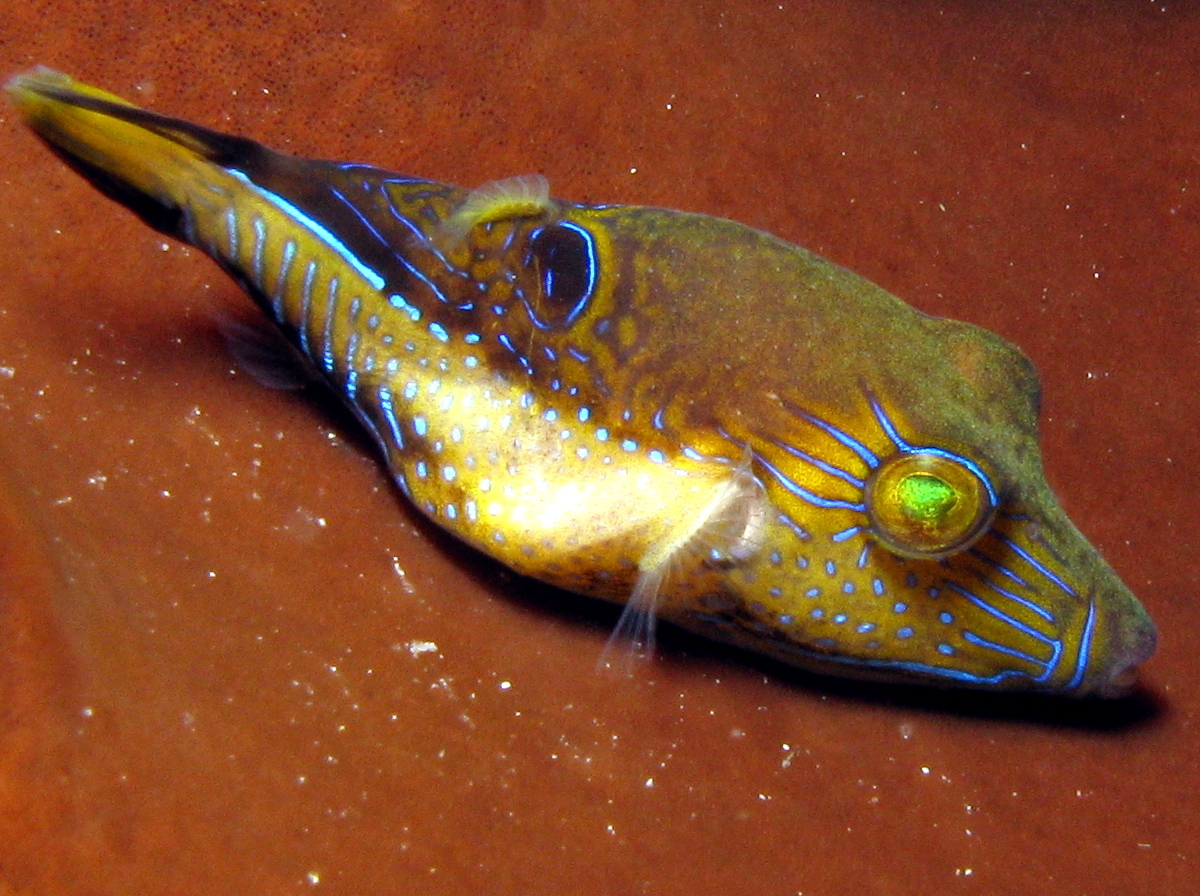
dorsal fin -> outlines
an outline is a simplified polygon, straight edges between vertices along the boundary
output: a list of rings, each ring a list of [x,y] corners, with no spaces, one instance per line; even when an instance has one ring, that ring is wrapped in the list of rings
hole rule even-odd
[[[473,228],[487,223],[521,217],[537,217],[552,208],[547,178],[539,174],[516,176],[487,183],[472,191],[455,213],[441,224],[434,240],[445,248],[460,243]]]

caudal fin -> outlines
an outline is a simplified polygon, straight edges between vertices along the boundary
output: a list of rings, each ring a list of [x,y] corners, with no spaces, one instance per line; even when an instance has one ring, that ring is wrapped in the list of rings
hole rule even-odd
[[[149,112],[120,98],[43,66],[13,77],[4,88],[27,125],[65,161],[107,195],[130,208],[155,229],[174,235],[180,232],[181,209],[199,182],[208,180],[213,167],[242,167],[264,150],[252,141],[223,135],[187,122]]]

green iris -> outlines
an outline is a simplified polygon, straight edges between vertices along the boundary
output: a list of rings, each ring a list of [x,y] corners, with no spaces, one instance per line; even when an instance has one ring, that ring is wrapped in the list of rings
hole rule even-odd
[[[902,513],[916,523],[927,526],[941,526],[960,499],[951,485],[939,477],[928,473],[918,472],[905,477],[897,485],[896,491]]]

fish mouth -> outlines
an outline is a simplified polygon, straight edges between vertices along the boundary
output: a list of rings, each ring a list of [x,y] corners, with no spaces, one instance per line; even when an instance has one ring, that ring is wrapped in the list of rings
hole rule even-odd
[[[1154,654],[1157,644],[1157,629],[1148,617],[1143,617],[1125,633],[1122,644],[1115,653],[1110,667],[1098,682],[1093,692],[1097,697],[1110,699],[1123,697],[1129,694],[1137,683],[1139,676],[1139,666]]]

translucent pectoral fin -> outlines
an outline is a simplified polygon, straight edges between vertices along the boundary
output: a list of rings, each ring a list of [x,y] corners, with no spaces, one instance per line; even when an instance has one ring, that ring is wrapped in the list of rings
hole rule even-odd
[[[653,654],[657,613],[665,600],[686,600],[698,590],[696,578],[743,563],[755,555],[761,547],[768,505],[765,489],[750,469],[752,458],[749,452],[726,481],[722,482],[706,505],[690,519],[681,520],[664,539],[650,547],[639,565],[640,575],[622,614],[598,661],[598,668],[631,673],[635,660],[647,658]]]
[[[612,671],[627,676],[632,675],[636,663],[650,658],[654,652],[657,606],[668,571],[666,563],[641,572],[629,599],[597,662],[597,671]]]

